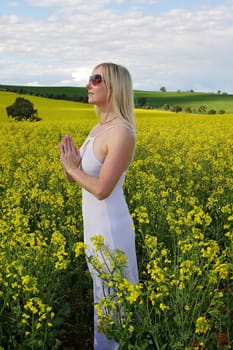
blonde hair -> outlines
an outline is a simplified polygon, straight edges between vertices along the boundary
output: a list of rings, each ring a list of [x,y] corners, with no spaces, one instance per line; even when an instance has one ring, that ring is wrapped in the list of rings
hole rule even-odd
[[[113,63],[101,63],[96,66],[95,69],[100,68],[102,69],[102,75],[108,91],[109,97],[109,101],[112,105],[113,111],[114,112],[125,119],[127,121],[134,127],[134,97],[133,92],[132,81],[131,76],[128,70],[124,67],[120,65]],[[97,106],[94,107],[98,116],[99,114],[99,110]]]

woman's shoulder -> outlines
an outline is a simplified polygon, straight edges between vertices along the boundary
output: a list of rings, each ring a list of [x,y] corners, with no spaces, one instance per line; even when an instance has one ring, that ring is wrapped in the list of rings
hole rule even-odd
[[[110,128],[109,129],[109,133],[108,131],[109,138],[115,137],[118,138],[132,138],[134,139],[136,135],[134,127],[133,128],[130,124],[123,122],[118,122],[120,123],[116,123]]]
[[[132,137],[135,137],[135,128],[127,121],[122,118],[117,120],[116,120],[110,124],[106,125],[97,124],[92,130],[90,133],[92,137],[101,137],[105,138],[118,137],[129,137],[129,135],[132,135]]]
[[[117,120],[116,119],[115,123],[114,123],[109,127],[114,130],[114,129],[118,131],[119,132],[127,132],[127,131],[131,133],[135,133],[135,127],[126,120],[122,118]]]
[[[111,145],[114,147],[124,148],[125,150],[129,147],[130,148],[134,148],[136,140],[136,136],[134,128],[129,125],[125,123],[115,123],[115,124],[109,131],[106,136],[106,142],[109,146]]]

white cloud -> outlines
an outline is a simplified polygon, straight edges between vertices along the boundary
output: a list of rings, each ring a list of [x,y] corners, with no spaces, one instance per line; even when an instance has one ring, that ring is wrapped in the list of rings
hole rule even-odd
[[[124,3],[132,3],[132,7],[120,13],[107,5],[114,2],[105,0],[93,3],[88,0],[84,2],[80,0],[27,0],[33,6],[50,6],[48,18],[38,19],[31,17],[23,18],[16,14],[0,16],[0,45],[1,59],[8,63],[6,67],[0,66],[0,75],[2,82],[24,84],[28,82],[35,82],[41,85],[85,85],[93,67],[102,61],[113,61],[125,65],[132,73],[135,88],[143,89],[156,90],[165,85],[170,90],[202,89],[215,91],[219,90],[233,92],[232,80],[233,70],[231,59],[233,55],[233,27],[232,18],[233,4],[229,1],[223,5],[208,7],[204,6],[194,11],[186,9],[174,9],[161,13],[151,11],[149,15],[144,13],[143,9],[149,2],[144,0],[130,1],[114,1],[123,8]],[[150,4],[155,5],[160,2],[151,0]]]
[[[85,86],[87,83],[87,76],[88,78],[91,73],[91,69],[94,67],[87,66],[89,67],[84,66],[82,67],[76,68],[72,73],[72,77],[76,83],[80,86]]]
[[[31,81],[33,82],[29,82],[25,85],[30,86],[35,86],[36,87],[41,85],[36,81]]]

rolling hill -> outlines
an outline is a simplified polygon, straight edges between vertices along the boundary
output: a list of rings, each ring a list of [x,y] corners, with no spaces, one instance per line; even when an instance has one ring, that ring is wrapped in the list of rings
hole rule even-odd
[[[135,104],[137,108],[156,109],[171,109],[176,106],[180,106],[183,110],[196,113],[203,112],[207,113],[212,110],[217,113],[222,112],[229,113],[233,113],[233,95],[225,93],[216,93],[194,92],[191,91],[187,92],[172,92],[148,91],[134,90],[135,100]],[[41,86],[27,86],[5,85],[0,85],[0,91],[8,91],[26,95],[31,95],[53,99],[66,100],[87,103],[87,91],[85,87],[63,87]]]

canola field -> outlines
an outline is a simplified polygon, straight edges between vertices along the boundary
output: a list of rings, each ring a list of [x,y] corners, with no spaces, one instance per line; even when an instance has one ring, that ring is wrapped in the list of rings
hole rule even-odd
[[[127,174],[125,186],[125,193],[135,225],[140,282],[136,287],[131,285],[119,274],[102,275],[113,291],[114,298],[105,297],[97,308],[102,331],[117,340],[121,349],[157,349],[162,350],[233,349],[233,343],[233,115],[190,115],[140,110],[136,110],[137,146],[134,160]],[[64,134],[72,135],[77,145],[81,145],[93,125],[97,122],[92,107],[83,104],[30,97],[42,118],[40,123],[14,122],[6,117],[5,106],[11,104],[14,94],[7,94],[0,104],[0,197],[0,350],[55,349],[92,349],[92,287],[82,248],[81,190],[76,184],[65,182],[59,161],[58,144]],[[101,246],[101,239],[96,237],[97,251],[105,252],[106,248]],[[118,256],[115,260],[115,269],[125,262]]]

